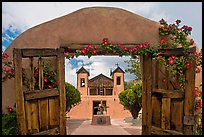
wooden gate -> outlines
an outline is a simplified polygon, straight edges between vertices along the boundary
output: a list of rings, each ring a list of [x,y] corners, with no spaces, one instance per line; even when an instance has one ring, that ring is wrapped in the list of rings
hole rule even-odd
[[[164,67],[160,66],[151,56],[145,55],[141,57],[142,65],[142,79],[143,83],[142,104],[142,134],[146,134],[150,135],[151,134],[172,135],[193,134],[194,116],[194,98],[193,93],[195,86],[195,63],[192,63],[190,69],[186,71],[185,75],[186,79],[186,83],[183,89],[173,87],[168,74]],[[168,49],[160,51],[167,57],[174,55],[178,56],[182,55],[182,49]],[[191,48],[189,52],[193,53],[197,50],[195,48]],[[165,86],[162,82],[162,80],[165,76],[166,83]]]
[[[19,133],[21,135],[38,134],[37,135],[43,134],[47,135],[48,134],[59,134],[63,135],[66,134],[66,108],[65,87],[64,60],[63,49],[14,49],[13,52],[14,57],[15,77],[16,104],[17,119],[18,123]],[[57,77],[58,87],[50,89],[44,89],[42,60],[40,60],[44,57],[48,58],[52,57],[56,58],[57,70]],[[22,64],[23,66],[22,60],[26,58],[28,62],[29,61],[30,65],[29,66],[30,75],[29,84],[30,87],[28,91],[23,90],[23,79]],[[37,91],[34,86],[35,85],[34,74],[34,64],[33,62],[36,57],[38,61],[39,75],[39,86]]]

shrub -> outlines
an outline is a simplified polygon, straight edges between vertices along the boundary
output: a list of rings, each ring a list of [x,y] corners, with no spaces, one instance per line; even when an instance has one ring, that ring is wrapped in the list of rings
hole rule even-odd
[[[123,91],[120,94],[119,92],[119,96],[120,104],[121,104],[126,108],[129,110],[135,120],[137,118],[140,110],[142,106],[142,84],[143,83],[139,82],[135,84],[128,89]]]

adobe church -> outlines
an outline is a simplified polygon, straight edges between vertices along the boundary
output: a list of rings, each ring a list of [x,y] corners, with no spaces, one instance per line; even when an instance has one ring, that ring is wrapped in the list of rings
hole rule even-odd
[[[76,72],[77,74],[77,88],[81,94],[81,100],[80,104],[79,104],[70,110],[70,112],[66,115],[72,119],[91,119],[93,115],[97,115],[99,105],[103,105],[104,106],[106,115],[109,115],[110,117],[115,119],[120,118],[131,117],[131,113],[127,110],[124,109],[124,106],[119,103],[119,101],[118,94],[122,91],[124,91],[124,72],[119,66],[109,75],[113,78],[110,78],[102,74],[100,74],[90,79],[89,78],[89,73],[83,66]]]

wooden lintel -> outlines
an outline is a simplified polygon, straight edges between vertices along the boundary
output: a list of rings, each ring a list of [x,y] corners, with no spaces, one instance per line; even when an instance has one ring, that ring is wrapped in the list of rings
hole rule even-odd
[[[182,56],[183,54],[183,49],[181,48],[178,48],[174,49],[161,49],[158,51],[162,54],[160,55],[171,56],[173,55],[178,56]],[[196,48],[197,47],[190,47],[188,51],[190,53],[194,53]]]
[[[45,98],[54,96],[58,96],[59,94],[58,89],[50,89],[48,90],[37,90],[30,92],[24,92],[25,98],[25,100],[29,100],[41,98]]]

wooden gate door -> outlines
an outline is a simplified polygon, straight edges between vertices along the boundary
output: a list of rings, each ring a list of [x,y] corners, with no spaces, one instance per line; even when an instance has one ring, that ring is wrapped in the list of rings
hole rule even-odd
[[[24,135],[35,134],[39,135],[44,134],[46,135],[51,134],[59,134],[63,135],[66,134],[66,102],[65,89],[64,58],[63,51],[65,50],[61,49],[14,49],[13,52],[14,57],[15,77],[16,106],[17,117],[19,132],[20,135]],[[49,58],[51,57],[56,59],[57,76],[57,80],[58,84],[57,88],[47,89],[43,88],[44,86],[42,60],[43,57]],[[22,60],[26,58],[29,63],[29,69],[30,73],[29,84],[30,87],[28,91],[24,91],[23,86],[23,76],[24,72],[22,72]],[[39,76],[38,83],[39,81],[38,90],[35,89],[34,70],[34,61],[37,57],[38,63]]]
[[[185,75],[186,79],[186,83],[183,88],[179,88],[172,84],[172,81],[167,71],[163,65],[163,67],[150,56],[144,55],[142,58],[142,78],[143,82],[142,105],[142,134],[155,135],[153,134],[160,135],[174,135],[193,134],[194,116],[194,98],[193,93],[195,86],[195,63],[192,63],[191,68],[186,71]],[[177,56],[182,55],[182,50],[180,49],[172,50],[163,50],[162,52],[167,58],[173,55]],[[196,48],[192,48],[190,51],[194,53]]]

